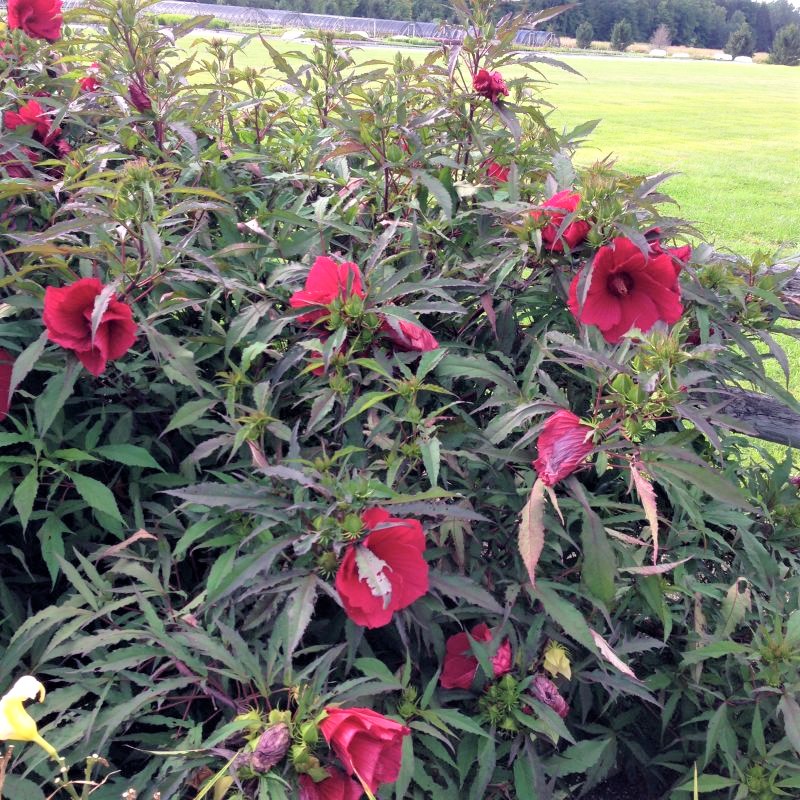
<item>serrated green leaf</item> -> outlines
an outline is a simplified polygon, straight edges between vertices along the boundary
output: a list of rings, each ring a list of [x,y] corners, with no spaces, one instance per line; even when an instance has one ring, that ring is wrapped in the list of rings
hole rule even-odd
[[[110,460],[129,466],[155,469],[163,472],[161,467],[145,448],[129,444],[115,444],[97,447],[95,451],[100,457]]]
[[[23,530],[25,530],[31,515],[34,501],[38,492],[39,483],[38,476],[38,469],[34,466],[27,474],[17,487],[14,493],[13,504],[19,515]]]
[[[85,502],[92,508],[120,522],[124,521],[116,501],[110,489],[103,483],[93,478],[72,472],[65,473],[74,484],[77,491]]]

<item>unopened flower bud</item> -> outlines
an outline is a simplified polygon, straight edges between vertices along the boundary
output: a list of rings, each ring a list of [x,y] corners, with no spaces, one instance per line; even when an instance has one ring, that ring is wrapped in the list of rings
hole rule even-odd
[[[291,738],[288,726],[284,723],[279,723],[266,729],[259,739],[252,756],[251,764],[253,771],[265,773],[282,760],[289,750]]]
[[[132,104],[139,112],[144,113],[152,111],[152,101],[145,89],[138,81],[133,81],[129,86],[129,98]]]

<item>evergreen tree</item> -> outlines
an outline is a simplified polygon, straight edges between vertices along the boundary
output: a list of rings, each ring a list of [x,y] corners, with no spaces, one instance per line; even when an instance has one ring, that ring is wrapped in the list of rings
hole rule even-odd
[[[791,66],[796,66],[800,65],[800,27],[796,23],[792,23],[781,28],[776,34],[774,40],[770,59],[771,63],[780,64]]]
[[[633,33],[631,23],[626,19],[621,19],[613,26],[610,43],[613,50],[624,51],[633,41]]]
[[[755,45],[755,37],[752,28],[744,21],[730,36],[724,50],[735,58],[739,56],[752,56]]]
[[[593,39],[594,32],[591,23],[587,20],[585,20],[576,27],[576,41],[577,47],[584,49],[590,49]]]

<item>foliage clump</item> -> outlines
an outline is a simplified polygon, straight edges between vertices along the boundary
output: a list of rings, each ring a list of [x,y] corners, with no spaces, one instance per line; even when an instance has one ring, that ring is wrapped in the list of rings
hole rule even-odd
[[[734,57],[745,56],[752,56],[755,48],[755,37],[752,29],[746,22],[742,22],[740,26],[731,33],[725,46],[725,52]]]
[[[772,63],[790,66],[795,66],[800,65],[800,25],[793,23],[783,27],[776,32],[770,57]]]
[[[576,44],[578,48],[585,49],[590,49],[593,41],[594,31],[591,23],[584,19],[577,27],[575,32]]]
[[[626,50],[633,42],[633,31],[630,22],[626,19],[620,19],[614,26],[612,30],[610,42],[612,49],[622,52]]]

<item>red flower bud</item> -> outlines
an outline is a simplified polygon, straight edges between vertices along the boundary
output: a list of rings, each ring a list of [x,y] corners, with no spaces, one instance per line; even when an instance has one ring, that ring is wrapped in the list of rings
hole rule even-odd
[[[497,103],[500,96],[507,96],[509,92],[504,80],[498,71],[490,72],[485,69],[481,69],[473,75],[473,88],[476,93],[488,99],[493,103]]]
[[[153,110],[152,101],[145,88],[136,81],[133,81],[129,86],[129,98],[133,106],[141,113],[151,112]]]
[[[573,412],[561,409],[548,418],[544,425],[537,442],[538,456],[533,465],[545,485],[552,486],[575,471],[593,449],[592,436],[593,429],[584,423]]]

